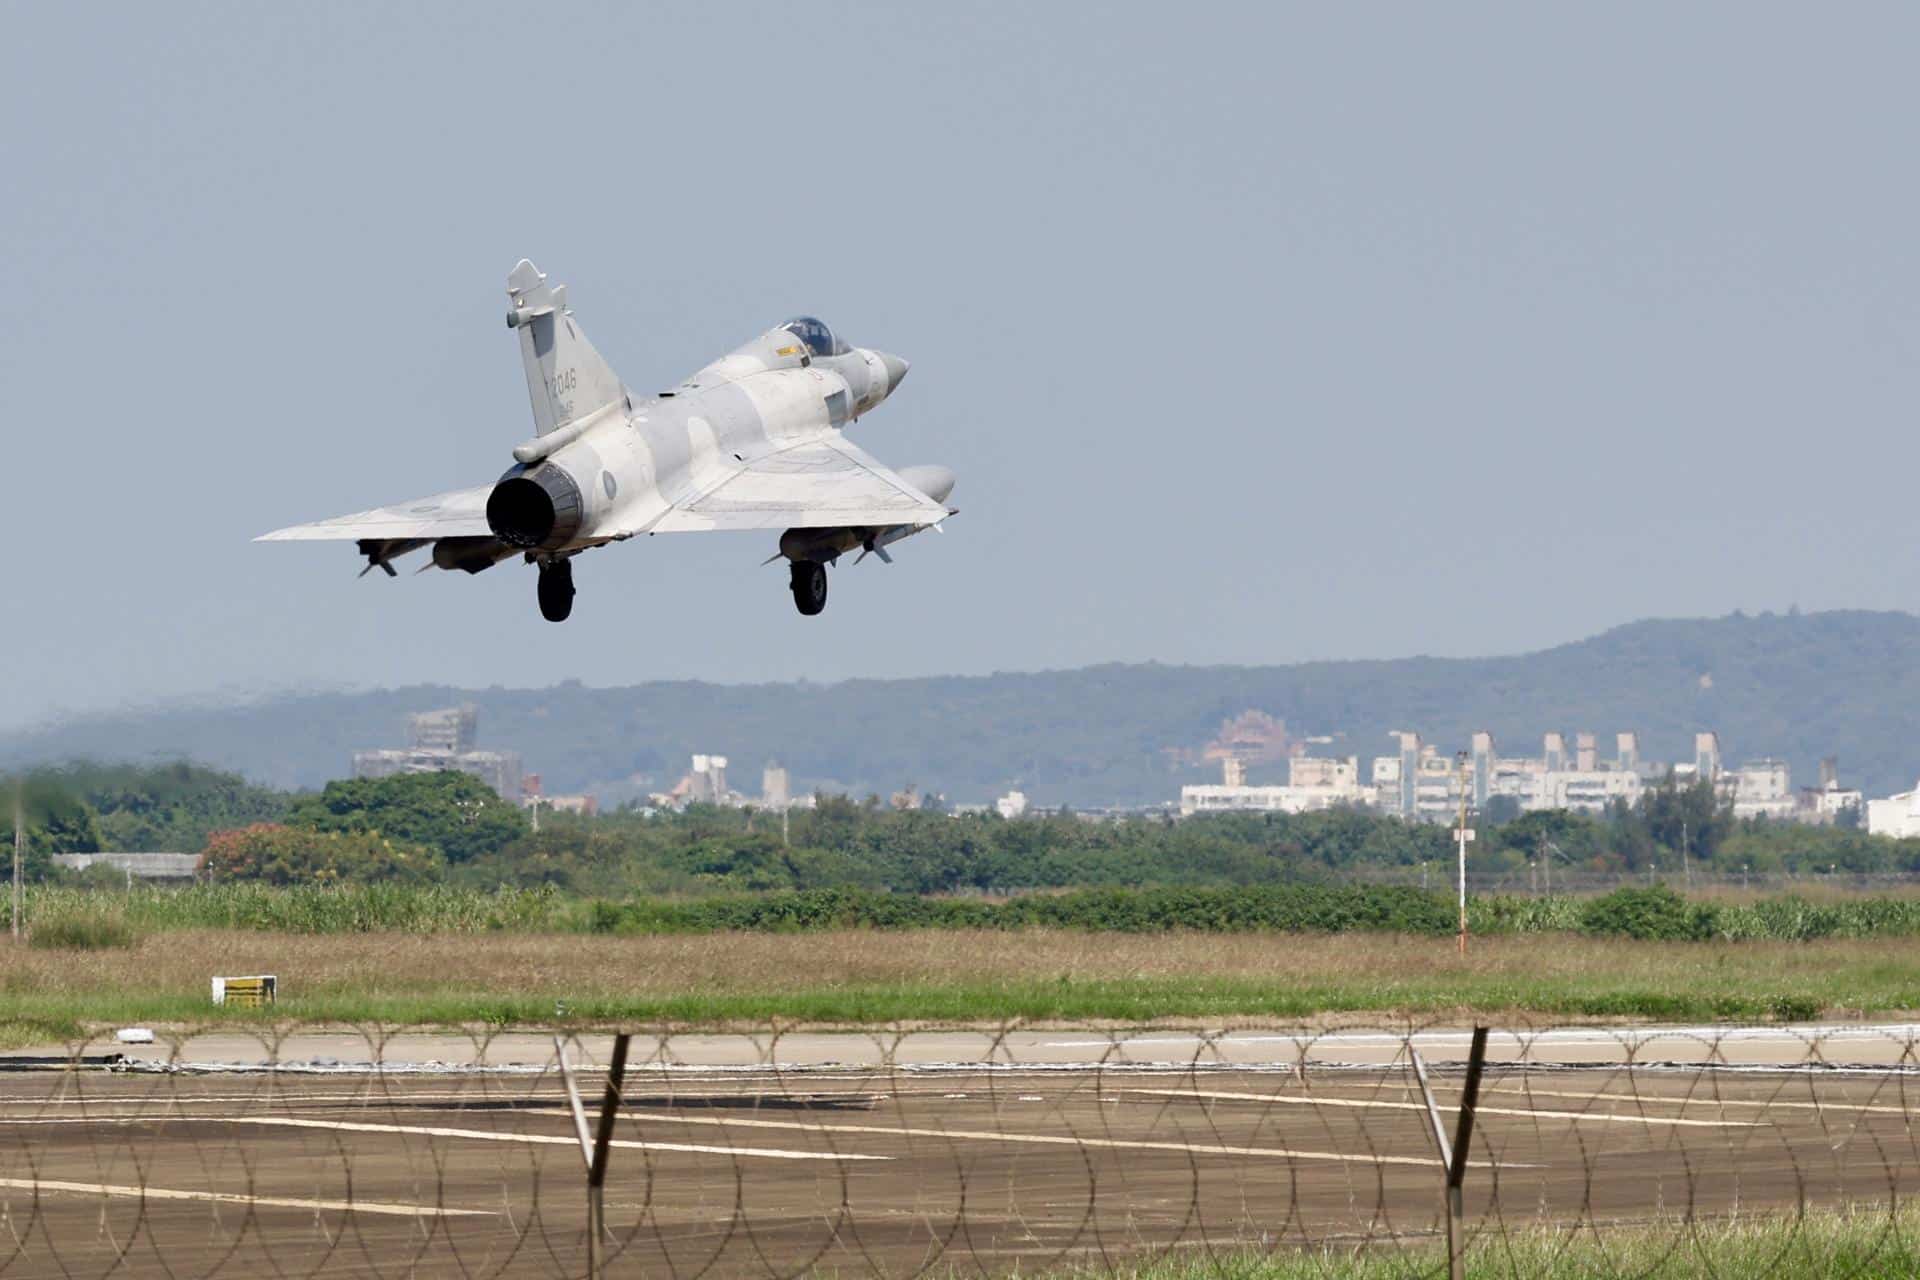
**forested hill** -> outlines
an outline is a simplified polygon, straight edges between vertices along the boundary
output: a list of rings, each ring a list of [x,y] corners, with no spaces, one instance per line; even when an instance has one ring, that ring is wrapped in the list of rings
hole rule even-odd
[[[346,773],[353,749],[404,743],[406,713],[469,700],[480,707],[480,746],[517,750],[553,791],[596,789],[613,798],[676,779],[695,750],[730,755],[735,786],[757,792],[761,764],[775,757],[791,768],[796,785],[885,794],[908,782],[970,802],[1019,785],[1039,803],[1085,806],[1175,799],[1180,783],[1216,776],[1196,758],[1226,719],[1254,709],[1285,720],[1294,735],[1336,735],[1314,752],[1369,757],[1387,752],[1389,730],[1411,728],[1449,752],[1477,729],[1493,730],[1503,754],[1537,754],[1542,731],[1596,730],[1607,758],[1617,729],[1638,729],[1646,758],[1690,760],[1695,730],[1716,729],[1729,762],[1770,754],[1790,761],[1797,784],[1811,784],[1820,757],[1838,755],[1844,782],[1881,795],[1911,786],[1920,771],[1920,619],[1905,613],[1835,612],[1639,622],[1544,652],[1497,658],[1320,662],[1268,667],[1109,665],[1070,671],[915,679],[755,685],[660,682],[604,690],[570,682],[538,691],[421,686],[370,693],[294,695],[242,706],[129,713],[77,719],[0,737],[0,762],[191,757],[276,785],[314,786]],[[1255,767],[1252,781],[1285,781],[1280,766]]]

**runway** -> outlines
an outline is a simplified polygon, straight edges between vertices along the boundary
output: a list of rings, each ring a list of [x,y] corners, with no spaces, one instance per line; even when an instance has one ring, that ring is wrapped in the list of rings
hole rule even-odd
[[[792,1070],[827,1068],[1059,1067],[1068,1069],[1179,1066],[1291,1071],[1307,1066],[1382,1066],[1404,1061],[1409,1044],[1434,1063],[1465,1060],[1472,1035],[1468,1027],[1392,1027],[1368,1026],[1319,1030],[1050,1029],[1017,1027],[1004,1030],[895,1029],[707,1034],[666,1031],[637,1034],[633,1053],[650,1064],[695,1069],[780,1067]],[[1490,1061],[1537,1066],[1633,1065],[1920,1068],[1920,1023],[1789,1025],[1544,1026],[1532,1029],[1494,1028],[1488,1043]],[[362,1069],[377,1062],[390,1071],[489,1068],[543,1070],[553,1061],[552,1033],[521,1031],[366,1031],[277,1027],[255,1033],[229,1030],[161,1035],[155,1044],[126,1046],[105,1038],[82,1044],[42,1046],[24,1053],[48,1058],[119,1053],[141,1062],[205,1068]],[[572,1059],[591,1065],[606,1061],[611,1034],[570,1034]]]
[[[1423,1108],[1393,1032],[1354,1031],[1308,1040],[1271,1033],[1029,1031],[998,1037],[963,1031],[888,1036],[676,1037],[637,1041],[609,1168],[605,1214],[620,1266],[716,1275],[906,1273],[925,1268],[1032,1272],[1053,1263],[1107,1266],[1165,1251],[1429,1240],[1439,1224],[1440,1176]],[[582,1273],[586,1183],[551,1039],[535,1036],[386,1038],[374,1072],[364,1038],[325,1031],[281,1038],[262,1069],[257,1038],[220,1035],[155,1050],[140,1070],[0,1071],[0,1277],[117,1274],[450,1275]],[[1912,1119],[1911,1028],[1713,1031],[1714,1052],[1700,1057],[1701,1028],[1566,1033],[1500,1042],[1483,1089],[1466,1202],[1475,1229],[1613,1223],[1904,1198],[1920,1186]],[[1436,1068],[1442,1109],[1458,1097],[1457,1032],[1442,1029],[1415,1042]],[[605,1044],[592,1036],[567,1046],[570,1062],[596,1061]],[[1809,1065],[1808,1044],[1831,1045],[1837,1066]],[[581,1084],[593,1109],[603,1081],[587,1066]]]

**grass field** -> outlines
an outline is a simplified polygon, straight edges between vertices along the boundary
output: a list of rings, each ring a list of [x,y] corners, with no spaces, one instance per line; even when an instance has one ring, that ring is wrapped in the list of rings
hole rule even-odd
[[[1910,1211],[1891,1212],[1883,1205],[1836,1211],[1811,1211],[1798,1218],[1758,1215],[1729,1221],[1679,1222],[1611,1228],[1525,1228],[1476,1243],[1468,1252],[1466,1274],[1478,1280],[1525,1277],[1546,1280],[1598,1280],[1603,1277],[1656,1277],[1660,1280],[1872,1280],[1920,1276],[1920,1223]],[[1396,1280],[1447,1275],[1444,1248],[1414,1250],[1336,1250],[1175,1256],[1118,1274],[1134,1280]],[[1068,1271],[1059,1276],[1095,1275]]]
[[[216,973],[274,972],[282,982],[274,1017],[346,1022],[521,1025],[661,1021],[710,1026],[788,1022],[831,1024],[1280,1019],[1297,1022],[1328,1014],[1435,1017],[1472,1011],[1520,1021],[1608,1018],[1789,1020],[1920,1010],[1920,948],[1877,941],[1662,943],[1565,935],[1520,935],[1479,940],[1463,961],[1450,939],[1388,934],[1098,934],[1057,930],[829,931],[795,934],[720,933],[656,936],[365,933],[349,935],[284,934],[249,930],[185,930],[140,936],[129,945],[90,949],[12,947],[0,967],[0,1042],[16,1045],[71,1038],[89,1027],[246,1020],[252,1014],[211,1008],[207,980]]]

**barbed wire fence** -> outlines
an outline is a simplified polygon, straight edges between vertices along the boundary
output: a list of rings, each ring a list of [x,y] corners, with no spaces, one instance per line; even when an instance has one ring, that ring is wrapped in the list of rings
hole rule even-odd
[[[90,1040],[38,1059],[0,1059],[0,1276],[645,1274],[723,1276],[1232,1272],[1259,1260],[1288,1275],[1448,1275],[1449,1203],[1461,1253],[1483,1274],[1533,1275],[1570,1249],[1617,1257],[1628,1275],[1705,1250],[1703,1226],[1737,1222],[1805,1223],[1830,1210],[1862,1223],[1869,1257],[1913,1248],[1904,1198],[1920,1178],[1912,1091],[1920,1080],[1920,1028],[1728,1027],[1679,1032],[1500,1026],[1485,1037],[1484,1066],[1469,1071],[1473,1037],[1456,1026],[1238,1027],[1230,1031],[911,1028],[836,1034],[774,1028],[729,1035],[635,1028],[624,1037],[491,1028],[460,1035],[407,1027],[326,1028],[264,1023],[254,1031],[183,1032],[137,1047]],[[1476,1075],[1470,1143],[1456,1122]]]

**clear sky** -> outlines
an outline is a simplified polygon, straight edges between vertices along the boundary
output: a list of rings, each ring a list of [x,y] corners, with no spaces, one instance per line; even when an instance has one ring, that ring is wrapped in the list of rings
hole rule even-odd
[[[1231,662],[1523,651],[1645,616],[1824,607],[1909,608],[1920,596],[1920,248],[1920,10],[1908,5],[840,5],[11,5],[0,12],[0,230],[8,605],[0,725],[127,703],[430,680],[482,685],[967,673],[1106,661]],[[490,480],[532,428],[502,283],[521,255],[567,284],[577,319],[631,385],[653,390],[791,313],[817,312],[854,342],[907,355],[913,375],[856,436],[889,463],[947,462],[960,476],[949,530],[898,546],[895,565],[838,569],[823,617],[795,614],[768,534],[666,536],[584,556],[572,621],[541,622],[530,568],[359,580],[351,544],[252,544],[262,530]]]

